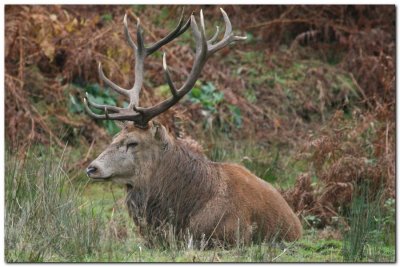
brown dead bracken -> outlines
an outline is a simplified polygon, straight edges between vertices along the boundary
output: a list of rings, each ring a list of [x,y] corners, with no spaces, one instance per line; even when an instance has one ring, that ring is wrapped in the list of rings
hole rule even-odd
[[[183,140],[172,137],[162,125],[151,120],[156,116],[164,112],[174,105],[187,93],[191,90],[199,76],[209,56],[231,43],[246,38],[233,35],[230,21],[226,13],[221,9],[225,24],[225,32],[223,38],[216,42],[218,35],[218,27],[215,35],[210,39],[206,40],[203,14],[200,11],[200,26],[197,25],[193,14],[185,23],[182,16],[177,27],[163,39],[149,47],[145,47],[139,20],[137,26],[137,45],[132,40],[127,25],[127,16],[124,20],[125,32],[128,43],[135,51],[135,82],[133,88],[129,90],[121,88],[106,78],[99,64],[99,76],[112,88],[119,93],[129,97],[131,103],[125,108],[96,104],[85,99],[85,105],[88,113],[94,118],[122,121],[121,131],[106,150],[86,168],[88,176],[94,180],[111,181],[126,185],[128,194],[126,200],[129,212],[142,235],[148,240],[155,236],[162,238],[170,230],[174,236],[188,241],[188,245],[193,244],[210,245],[214,244],[229,245],[241,243],[248,244],[253,241],[265,241],[280,240],[293,241],[299,239],[303,231],[300,221],[278,191],[268,183],[257,177],[241,166],[234,164],[213,162],[206,158],[198,148]],[[196,55],[193,67],[187,79],[178,90],[173,83],[168,71],[165,53],[163,57],[164,74],[172,94],[170,98],[154,106],[147,108],[139,107],[139,96],[143,81],[144,59],[151,54],[183,33],[190,26],[196,42]],[[95,114],[90,107],[102,110],[104,114]]]

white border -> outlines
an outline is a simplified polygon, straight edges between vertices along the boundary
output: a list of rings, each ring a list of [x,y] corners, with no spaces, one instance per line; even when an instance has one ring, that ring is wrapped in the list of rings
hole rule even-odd
[[[5,257],[4,250],[5,246],[4,233],[5,226],[4,222],[5,210],[5,149],[5,134],[4,130],[5,122],[5,76],[4,56],[5,46],[4,40],[5,28],[5,5],[23,4],[36,5],[62,4],[91,5],[98,4],[102,5],[107,4],[117,4],[111,1],[75,0],[64,1],[60,0],[52,1],[40,0],[32,1],[34,0],[15,1],[5,0],[0,11],[0,27],[1,31],[0,42],[2,46],[0,50],[0,58],[1,56],[0,67],[1,71],[0,78],[0,83],[3,87],[0,91],[0,98],[2,102],[0,113],[1,118],[0,129],[1,136],[0,141],[0,175],[1,179],[0,188],[0,192],[2,193],[0,211],[3,215],[1,219],[2,223],[0,230],[0,236],[3,245],[0,249],[0,257],[5,264]],[[326,1],[318,0],[320,1],[282,0],[272,0],[266,1],[258,0],[254,0],[250,2],[245,0],[219,0],[217,3],[209,1],[194,1],[181,0],[170,2],[155,0],[139,1],[119,0],[118,5],[131,5],[144,4],[148,5],[163,4],[184,4],[189,5],[193,4],[228,5],[278,5],[299,4],[303,5],[308,4],[318,5],[322,4],[329,5],[371,4],[383,5],[395,5],[398,1],[369,1],[365,2],[344,0]],[[400,112],[397,103],[399,103],[400,95],[396,93],[396,126],[397,125]],[[399,164],[398,150],[396,141],[396,182],[397,180],[397,172]],[[397,252],[399,248],[396,247],[396,257],[397,261],[396,265],[400,263]],[[399,140],[399,131],[396,127],[396,140]],[[399,18],[399,13],[396,8],[396,23]],[[321,266],[326,264],[311,264],[314,266]],[[399,30],[396,26],[396,35],[399,35]],[[398,83],[397,74],[396,76],[396,90]],[[399,231],[397,231],[397,242],[399,239]],[[242,266],[245,264],[235,264],[235,266]],[[396,59],[399,56],[396,49]],[[68,263],[64,265],[72,265],[72,263]],[[399,215],[396,222],[399,222]],[[279,264],[284,266],[289,264]],[[396,63],[396,72],[397,70],[397,61]],[[395,200],[397,205],[398,199]],[[50,266],[47,262],[46,266]],[[118,264],[110,264],[115,266]],[[204,264],[208,266],[212,264]]]
[[[351,4],[361,5],[365,4],[372,5],[388,5],[386,4],[394,5],[398,1],[390,1],[386,0],[376,1],[338,0],[333,1],[331,0],[268,0],[254,0],[250,1],[242,0],[220,0],[216,1],[204,0],[191,1],[187,0],[163,1],[159,0],[146,0],[148,1],[141,0],[137,1],[133,0],[120,0],[116,2],[108,0],[97,0],[99,1],[87,0],[82,1],[76,0],[68,0],[70,1],[60,0],[47,1],[45,0],[25,0],[21,1],[9,0],[4,0],[4,4],[19,4],[42,5],[64,4],[83,5],[136,5],[140,4],[145,5],[185,5],[252,5],[326,5],[353,5]]]

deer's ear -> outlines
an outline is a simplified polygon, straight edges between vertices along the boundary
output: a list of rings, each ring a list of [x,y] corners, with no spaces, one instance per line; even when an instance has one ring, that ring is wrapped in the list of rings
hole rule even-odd
[[[151,124],[150,129],[153,136],[156,140],[162,140],[163,138],[163,129],[161,124],[155,121],[152,121]]]
[[[165,127],[159,123],[155,121],[153,122],[151,122],[151,127],[150,129],[153,136],[156,140],[160,141],[164,144],[167,144],[169,139]]]

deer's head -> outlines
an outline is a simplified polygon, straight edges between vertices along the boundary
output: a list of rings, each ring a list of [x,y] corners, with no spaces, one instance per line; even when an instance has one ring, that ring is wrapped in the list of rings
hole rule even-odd
[[[85,107],[89,115],[96,119],[105,119],[122,121],[121,132],[114,137],[113,141],[105,151],[98,156],[88,167],[86,171],[89,177],[98,180],[112,180],[117,182],[126,183],[134,182],[137,178],[149,176],[163,153],[173,141],[163,126],[150,121],[155,117],[164,112],[174,105],[186,94],[190,91],[195,84],[209,56],[233,42],[247,38],[233,35],[230,21],[226,13],[221,9],[225,24],[225,32],[223,37],[220,41],[216,42],[219,33],[218,26],[214,36],[207,40],[205,32],[205,25],[202,11],[200,11],[200,28],[197,24],[193,14],[185,23],[182,15],[177,27],[165,37],[149,47],[145,47],[139,19],[137,23],[137,44],[134,43],[128,29],[127,16],[124,17],[124,30],[127,41],[135,52],[135,81],[132,89],[123,89],[105,77],[100,63],[98,68],[100,77],[107,85],[120,94],[129,97],[130,102],[127,108],[106,105],[102,105],[91,102],[86,98],[84,99]],[[170,76],[166,61],[166,54],[163,55],[163,65],[164,75],[173,96],[151,107],[139,107],[139,96],[143,81],[144,59],[186,31],[190,26],[196,43],[196,54],[193,67],[187,79],[180,88],[176,88]],[[101,109],[105,114],[96,114],[90,108]]]
[[[111,180],[115,182],[126,184],[137,182],[139,178],[145,178],[149,177],[154,169],[159,163],[167,149],[173,144],[173,139],[162,125],[151,121],[146,129],[137,128],[133,123],[126,122],[120,125],[121,131],[114,137],[112,143],[87,167],[87,175],[91,178],[97,180]]]

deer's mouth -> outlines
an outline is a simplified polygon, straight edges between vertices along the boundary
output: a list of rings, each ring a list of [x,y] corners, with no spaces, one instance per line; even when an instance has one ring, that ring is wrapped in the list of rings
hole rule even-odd
[[[94,181],[107,181],[111,180],[112,176],[102,177],[93,176],[89,176],[90,179]]]

